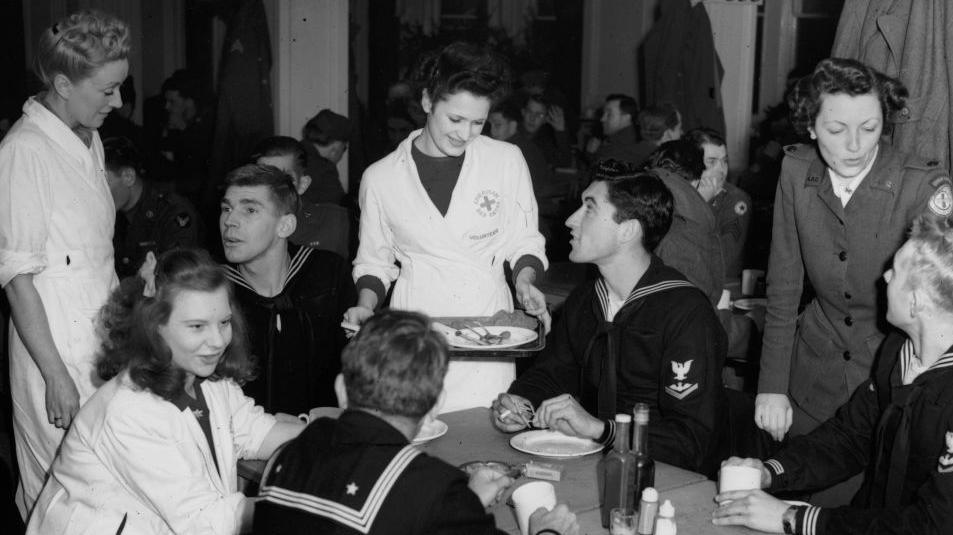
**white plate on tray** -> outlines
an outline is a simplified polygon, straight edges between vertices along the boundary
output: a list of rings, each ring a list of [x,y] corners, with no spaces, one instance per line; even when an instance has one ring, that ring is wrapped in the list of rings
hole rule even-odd
[[[414,444],[421,444],[440,437],[447,433],[448,429],[448,425],[444,422],[440,420],[434,420],[422,426],[416,437],[415,436],[412,442]]]
[[[455,334],[458,330],[442,324],[435,323],[439,331],[443,333],[452,347],[481,350],[495,350],[516,347],[536,340],[538,336],[536,331],[520,327],[506,326],[493,326],[477,327],[476,331],[480,332],[484,329],[493,335],[498,335],[505,331],[509,331],[510,337],[492,345],[482,345],[465,337]],[[468,329],[459,330],[472,338],[476,338],[477,335]]]
[[[527,453],[540,456],[562,458],[580,457],[602,451],[603,446],[592,440],[569,436],[554,430],[531,430],[513,436],[510,440],[510,445],[515,449]]]

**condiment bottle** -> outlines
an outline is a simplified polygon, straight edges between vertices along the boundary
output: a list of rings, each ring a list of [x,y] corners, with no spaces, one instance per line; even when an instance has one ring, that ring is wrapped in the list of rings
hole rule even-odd
[[[610,523],[610,513],[613,508],[628,508],[632,506],[635,494],[635,457],[629,446],[631,418],[628,414],[616,414],[615,419],[615,440],[613,450],[609,452],[603,460],[602,466],[603,472],[603,483],[602,524],[604,528],[608,528]]]
[[[658,493],[654,487],[646,487],[641,494],[641,500],[639,506],[639,519],[637,529],[637,535],[652,535],[654,530],[655,522],[658,509],[658,501],[659,497]]]
[[[674,507],[670,500],[665,500],[663,504],[660,506],[656,522],[654,535],[676,535],[677,531],[677,527],[674,517]]]

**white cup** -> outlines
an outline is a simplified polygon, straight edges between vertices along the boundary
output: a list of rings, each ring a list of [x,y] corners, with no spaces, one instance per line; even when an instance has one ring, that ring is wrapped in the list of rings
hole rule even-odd
[[[554,486],[551,483],[543,481],[535,481],[524,484],[513,491],[511,498],[514,505],[518,523],[521,535],[528,535],[529,518],[538,508],[543,507],[551,511],[556,505],[556,499]]]
[[[761,489],[761,470],[752,466],[744,465],[730,465],[721,467],[719,475],[719,493],[733,491]]]

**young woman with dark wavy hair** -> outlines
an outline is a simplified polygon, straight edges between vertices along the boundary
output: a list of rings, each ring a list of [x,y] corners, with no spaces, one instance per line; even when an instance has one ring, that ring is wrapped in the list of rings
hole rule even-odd
[[[294,419],[275,419],[242,393],[241,384],[253,375],[253,361],[247,351],[244,325],[223,270],[204,251],[182,249],[165,252],[156,263],[151,256],[143,267],[142,276],[124,280],[102,311],[104,341],[97,368],[106,382],[80,410],[62,445],[30,519],[28,533],[203,533],[238,534],[252,519],[254,502],[237,490],[237,461],[242,458],[267,459],[276,448],[299,433],[305,424]]]

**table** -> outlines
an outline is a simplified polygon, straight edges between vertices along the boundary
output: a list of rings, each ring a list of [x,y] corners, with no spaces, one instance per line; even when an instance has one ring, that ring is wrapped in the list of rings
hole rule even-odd
[[[716,490],[714,482],[706,480],[672,489],[660,491],[660,501],[671,500],[675,508],[675,518],[679,535],[753,535],[761,533],[741,526],[717,526],[711,523],[711,513],[715,506],[713,499]],[[602,528],[600,510],[596,509],[583,512],[577,512],[577,518],[581,528],[581,533],[591,535],[609,533]]]
[[[573,512],[596,511],[594,528],[602,530],[599,515],[599,502],[597,478],[597,464],[601,457],[597,454],[571,459],[545,459],[517,451],[508,445],[511,435],[497,431],[492,425],[488,409],[476,408],[441,415],[439,419],[448,424],[449,429],[446,435],[421,446],[422,450],[451,464],[457,465],[476,460],[524,463],[534,458],[563,465],[562,479],[554,484],[558,501],[567,503]],[[703,475],[658,462],[656,470],[656,486],[660,491],[673,489],[705,480]],[[517,535],[518,528],[513,510],[502,502],[492,509],[498,528]],[[504,503],[510,492],[521,484],[534,480],[522,477],[504,497]]]
[[[471,461],[501,461],[509,463],[522,463],[534,459],[561,464],[564,468],[560,482],[554,482],[558,502],[567,504],[578,516],[583,533],[596,534],[608,533],[601,526],[597,477],[597,465],[602,456],[598,454],[568,459],[539,458],[513,449],[509,444],[510,435],[497,430],[492,426],[488,409],[474,408],[440,415],[439,419],[449,426],[445,435],[419,446],[421,450],[456,466]],[[714,533],[728,535],[754,533],[740,528],[718,528],[710,524],[710,514],[714,507],[712,499],[715,493],[714,484],[700,474],[662,463],[656,462],[656,487],[663,499],[670,498],[675,506],[680,535],[686,535]],[[501,503],[492,508],[498,528],[514,535],[519,533],[514,511],[505,503],[513,489],[534,479],[520,478],[507,493]],[[256,481],[260,478],[264,461],[239,461],[238,472],[241,477]]]

